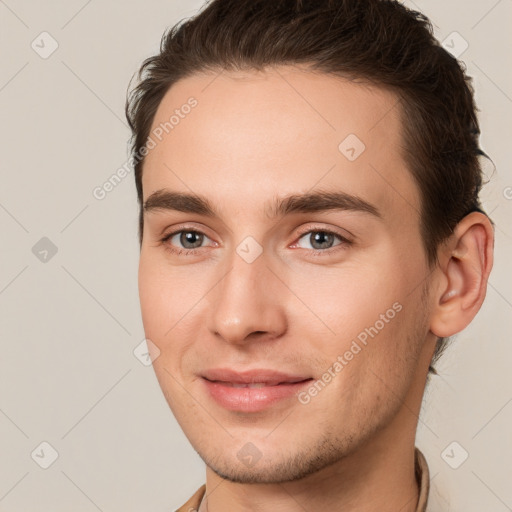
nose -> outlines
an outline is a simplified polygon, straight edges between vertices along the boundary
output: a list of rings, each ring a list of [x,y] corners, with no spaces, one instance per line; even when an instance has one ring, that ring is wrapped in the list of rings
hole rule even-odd
[[[231,264],[224,276],[208,296],[210,315],[209,327],[211,332],[220,337],[226,342],[231,344],[242,345],[256,339],[267,340],[279,337],[286,331],[287,325],[283,293],[286,289],[283,284],[268,266],[264,254],[260,255],[256,260],[249,263],[235,252],[231,260]]]

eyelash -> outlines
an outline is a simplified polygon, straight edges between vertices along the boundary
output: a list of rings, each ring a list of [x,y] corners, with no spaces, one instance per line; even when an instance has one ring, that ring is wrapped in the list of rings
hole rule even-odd
[[[326,255],[330,255],[339,250],[343,250],[352,245],[353,242],[335,231],[316,227],[318,228],[310,228],[299,233],[298,236],[298,241],[307,234],[318,233],[322,233],[336,236],[340,241],[340,243],[328,249],[305,249],[313,254],[310,254],[315,257],[320,257]],[[164,236],[160,241],[165,247],[165,249],[174,255],[181,255],[190,256],[195,255],[205,247],[193,248],[195,249],[174,248],[171,244],[167,243],[170,239],[176,235],[184,232],[201,234],[208,238],[206,234],[196,229],[181,228]]]

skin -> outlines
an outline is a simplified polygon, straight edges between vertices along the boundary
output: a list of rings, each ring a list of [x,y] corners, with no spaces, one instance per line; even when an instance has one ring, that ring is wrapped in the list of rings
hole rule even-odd
[[[199,103],[146,157],[143,175],[144,201],[160,189],[206,196],[217,211],[216,217],[161,208],[145,211],[139,271],[139,289],[144,330],[159,352],[153,364],[160,386],[180,426],[207,466],[206,493],[200,511],[296,511],[303,510],[414,511],[419,493],[414,476],[414,438],[428,369],[437,336],[449,336],[466,327],[481,306],[492,261],[492,228],[486,216],[473,212],[458,225],[452,237],[439,250],[439,265],[428,266],[420,232],[420,193],[402,159],[400,114],[394,92],[286,65],[260,72],[252,71],[192,75],[172,86],[161,102],[153,123],[153,130],[193,95]],[[319,379],[364,329],[374,325],[396,302],[403,307],[307,405],[292,396],[254,414],[224,409],[209,396],[200,375],[206,369],[224,367],[240,370],[266,368]],[[264,206],[275,198],[315,191],[344,191],[373,205],[381,214],[340,210],[291,213],[271,220]],[[367,147],[358,158],[350,162],[337,147],[350,134],[355,134]],[[170,252],[194,246],[176,235],[162,243],[164,236],[180,230],[204,233],[194,254]],[[250,235],[261,245],[262,254],[249,264],[235,250]],[[250,441],[262,455],[255,465],[249,468],[237,458],[237,452]],[[327,230],[348,238],[349,244],[334,236],[324,249],[311,236]]]

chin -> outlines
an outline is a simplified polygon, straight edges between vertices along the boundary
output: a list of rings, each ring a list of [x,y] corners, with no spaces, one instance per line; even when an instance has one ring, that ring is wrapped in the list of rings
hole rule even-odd
[[[235,452],[228,458],[229,452],[225,451],[217,456],[207,457],[198,452],[200,456],[208,467],[220,477],[231,482],[245,484],[276,484],[300,480],[337,462],[345,456],[352,450],[351,443],[333,441],[333,439],[325,439],[318,442],[316,447],[303,447],[292,454],[275,453],[265,457],[264,453],[258,453],[254,447],[254,458],[244,462],[243,451],[239,450]]]

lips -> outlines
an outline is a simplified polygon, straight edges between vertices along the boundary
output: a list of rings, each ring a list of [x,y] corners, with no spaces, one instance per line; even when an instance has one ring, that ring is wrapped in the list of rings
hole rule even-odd
[[[214,369],[205,371],[202,375],[205,379],[214,382],[220,382],[237,387],[255,387],[274,386],[282,384],[287,384],[300,382],[308,379],[311,377],[301,375],[287,374],[280,372],[271,370],[261,369],[250,370],[242,372],[237,372],[230,369]]]
[[[211,381],[214,382],[221,382],[225,385],[236,388],[247,388],[256,389],[265,387],[270,386],[279,385],[282,383],[272,383],[266,382],[248,383],[250,384],[242,383],[225,382],[219,381]]]
[[[297,394],[303,386],[307,385],[312,380],[310,376],[295,374],[288,374],[273,370],[261,369],[239,372],[228,369],[212,369],[204,372],[201,376],[209,394],[217,403],[228,410],[244,412],[255,412],[260,411],[278,402]]]

